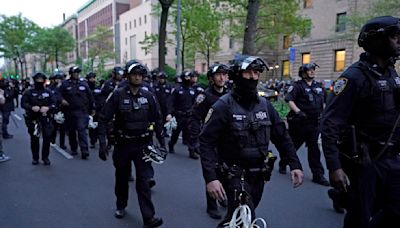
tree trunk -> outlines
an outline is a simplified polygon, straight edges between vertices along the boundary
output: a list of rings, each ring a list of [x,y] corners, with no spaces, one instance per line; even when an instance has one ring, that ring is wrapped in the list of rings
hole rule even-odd
[[[252,55],[256,54],[255,51],[255,41],[257,25],[257,15],[259,8],[260,4],[260,0],[250,0],[248,1],[247,12],[246,23],[245,28],[243,44],[243,49],[242,53],[246,55]]]
[[[58,49],[56,48],[55,54],[55,58],[56,68],[58,69],[59,68],[58,61]]]
[[[165,62],[166,44],[166,28],[168,17],[168,12],[170,7],[173,2],[173,0],[159,0],[160,3],[162,7],[160,22],[159,33],[159,48],[158,52],[159,56],[159,60],[158,67],[160,71],[163,71],[165,67]]]
[[[17,58],[13,58],[15,70],[15,73],[17,76],[18,72],[18,67]]]
[[[181,68],[180,72],[182,72],[185,68],[185,59],[184,61],[185,53],[184,55],[185,47],[185,41],[186,40],[182,39],[182,43],[181,56]]]
[[[210,65],[210,46],[208,46],[207,49],[207,57],[206,55],[207,59],[207,68],[205,69],[208,69]]]

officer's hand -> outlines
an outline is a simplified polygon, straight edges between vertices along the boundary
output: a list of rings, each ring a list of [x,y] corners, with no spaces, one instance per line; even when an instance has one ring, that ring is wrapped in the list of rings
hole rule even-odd
[[[334,171],[329,171],[329,177],[331,185],[336,189],[342,192],[347,192],[347,188],[350,184],[350,182],[347,176],[342,169],[338,169]]]
[[[42,106],[40,109],[40,112],[43,113],[47,113],[47,112],[49,109],[50,108],[46,106]]]
[[[92,117],[95,116],[96,112],[95,110],[92,110],[91,115]]]
[[[170,114],[168,114],[166,118],[167,123],[168,122],[172,119],[172,115]]]
[[[99,152],[99,158],[104,161],[108,160],[107,159],[108,152],[107,147],[105,144],[101,144],[103,145],[100,145]]]
[[[61,102],[62,105],[65,106],[69,106],[69,104],[64,98]]]
[[[292,183],[294,188],[299,187],[303,182],[303,174],[302,170],[298,169],[295,169],[291,171],[291,177]]]
[[[32,109],[32,111],[37,112],[41,109],[40,108],[39,106],[34,106],[30,109]]]
[[[296,115],[298,118],[305,119],[307,118],[307,114],[302,111],[300,111],[296,113]]]
[[[224,189],[222,185],[219,180],[215,180],[210,182],[206,184],[207,191],[210,195],[214,199],[222,201],[222,200],[226,200],[226,194]]]

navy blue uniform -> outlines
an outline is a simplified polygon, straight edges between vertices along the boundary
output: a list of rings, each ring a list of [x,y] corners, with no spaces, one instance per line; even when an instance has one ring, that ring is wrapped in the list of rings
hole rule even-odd
[[[10,118],[11,112],[15,110],[15,108],[14,99],[18,97],[18,91],[14,85],[12,87],[9,80],[4,80],[4,88],[3,86],[5,100],[5,104],[0,107],[0,109],[2,113],[2,130],[3,138],[10,138],[13,136],[9,134],[8,130],[8,126]]]
[[[166,84],[159,84],[154,87],[155,94],[160,105],[162,116],[164,117],[164,121],[165,121],[165,117],[169,114],[168,111],[168,101],[172,91],[172,86],[165,83]]]
[[[319,125],[320,117],[323,110],[325,92],[321,84],[313,80],[309,86],[305,80],[299,80],[292,85],[285,97],[285,102],[293,101],[298,108],[307,115],[304,117],[299,117],[291,110],[287,116],[289,127],[289,133],[297,151],[304,142],[305,142],[308,149],[308,160],[313,176],[313,180],[318,180],[323,179],[324,169],[320,161],[321,153],[318,147],[318,137],[320,132]],[[287,163],[283,155],[280,165],[282,167],[286,166]]]
[[[392,65],[385,69],[380,68],[372,58],[363,53],[358,61],[351,66],[336,80],[333,91],[334,95],[324,113],[322,121],[322,141],[328,170],[333,171],[342,168],[350,180],[350,184],[345,195],[345,207],[347,212],[344,223],[344,227],[400,227],[400,148],[400,126],[396,127],[390,143],[381,156],[377,157],[383,146],[388,140],[400,112],[400,78]],[[373,226],[370,220],[372,216],[377,225]]]
[[[59,143],[61,148],[65,148],[65,128],[64,123],[58,123],[55,121],[53,121],[54,130],[52,136],[51,142],[54,143],[56,142],[57,131],[59,131]],[[55,83],[51,85],[48,88],[51,92],[56,102],[56,112],[63,112],[61,104],[62,98],[62,97],[60,93],[60,86],[57,86],[59,85]]]
[[[243,104],[241,100],[235,95],[230,93],[223,96],[212,106],[207,115],[203,129],[200,135],[200,142],[201,160],[204,178],[207,183],[216,180],[220,180],[227,194],[228,208],[226,220],[230,220],[235,209],[238,205],[237,193],[241,192],[240,177],[245,169],[245,182],[244,187],[249,196],[248,204],[252,211],[252,218],[256,217],[254,211],[261,199],[264,186],[264,177],[261,171],[249,171],[263,168],[267,153],[270,139],[276,146],[288,159],[291,169],[301,169],[301,165],[296,155],[294,146],[287,132],[284,122],[280,119],[278,114],[269,101],[262,97],[258,97],[258,101],[251,104]],[[217,164],[223,167],[227,167],[235,173],[221,174],[217,171]]]
[[[166,147],[160,132],[162,131],[161,116],[155,99],[151,93],[140,88],[138,94],[132,94],[128,85],[116,90],[106,103],[99,116],[99,137],[101,146],[105,144],[105,139],[107,128],[107,123],[114,119],[114,126],[117,133],[113,156],[113,163],[116,170],[115,175],[116,179],[115,186],[115,194],[117,198],[116,204],[118,210],[123,209],[127,206],[129,189],[128,180],[131,173],[131,161],[134,161],[136,172],[136,189],[143,220],[147,221],[155,215],[154,206],[151,200],[151,193],[148,181],[152,178],[153,170],[150,162],[145,162],[142,158],[144,155],[142,149],[152,143],[151,134],[149,128],[152,123],[155,123],[156,135],[162,147]]]
[[[98,121],[98,114],[101,110],[104,105],[105,101],[105,99],[101,91],[101,88],[95,85],[95,83],[88,82],[88,84],[93,96],[95,105],[95,114],[93,117],[93,121],[96,122]],[[96,127],[95,129],[89,128],[89,133],[90,143],[93,148],[95,146],[93,145],[97,142],[98,136],[98,130]]]
[[[196,92],[192,87],[181,86],[175,89],[174,89],[171,95],[168,108],[169,108],[168,113],[173,115],[176,119],[177,123],[177,128],[173,130],[170,142],[169,143],[169,148],[173,147],[176,143],[178,139],[180,133],[182,130],[182,137],[184,145],[188,145],[190,150],[190,134],[187,122],[190,115],[191,109],[194,103]]]
[[[39,128],[41,132],[43,138],[42,147],[42,160],[48,160],[51,137],[53,130],[53,114],[56,109],[56,101],[50,90],[46,89],[37,89],[33,88],[25,91],[21,99],[21,106],[26,110],[25,117],[25,122],[27,126],[29,135],[30,135],[32,156],[33,160],[35,161],[39,160],[39,152],[40,144],[39,142],[40,134],[35,134],[35,128]],[[36,112],[32,111],[32,106],[37,106],[41,107],[45,106],[50,109],[44,114],[40,112]]]
[[[69,80],[64,81],[60,89],[60,93],[63,99],[65,100],[70,104],[68,106],[64,106],[65,110],[65,122],[66,130],[68,131],[70,147],[73,154],[76,154],[78,145],[76,137],[76,131],[78,134],[79,146],[82,154],[82,158],[86,158],[88,155],[88,137],[86,129],[88,125],[88,115],[95,111],[95,105],[94,101],[93,96],[88,85],[85,81],[68,79]]]

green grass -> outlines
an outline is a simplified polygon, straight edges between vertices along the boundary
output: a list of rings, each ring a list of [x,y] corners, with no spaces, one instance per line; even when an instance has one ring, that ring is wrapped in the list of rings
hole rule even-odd
[[[273,107],[275,108],[281,118],[286,118],[287,115],[290,110],[286,102],[282,100],[280,100],[272,102]]]

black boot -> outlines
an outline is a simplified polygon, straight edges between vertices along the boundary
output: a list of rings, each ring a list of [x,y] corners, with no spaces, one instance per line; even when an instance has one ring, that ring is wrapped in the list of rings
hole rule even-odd
[[[174,149],[174,145],[170,144],[172,143],[170,141],[168,144],[169,153],[171,153],[171,154],[175,153]]]

